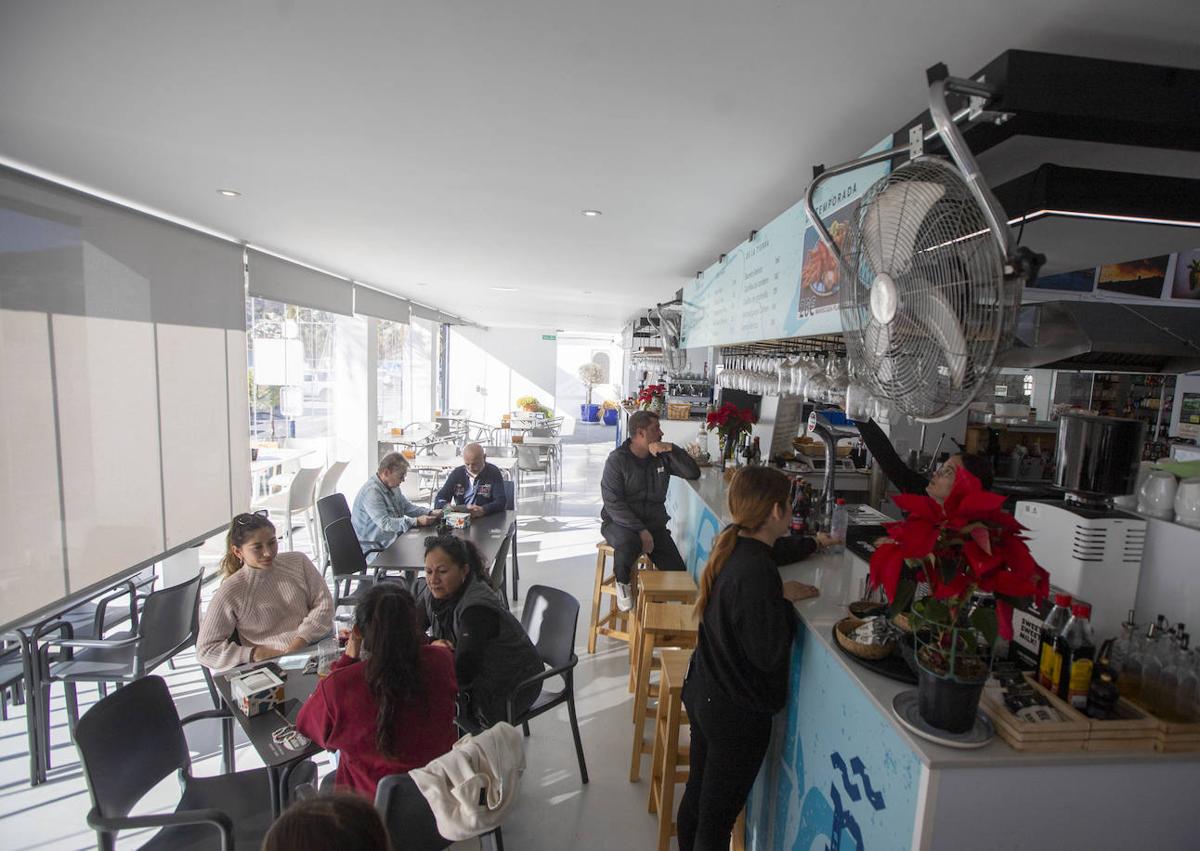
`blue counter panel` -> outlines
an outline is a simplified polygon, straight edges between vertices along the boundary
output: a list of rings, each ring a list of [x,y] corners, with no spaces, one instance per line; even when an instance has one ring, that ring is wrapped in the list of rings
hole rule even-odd
[[[921,778],[921,762],[825,646],[802,625],[794,642],[791,663],[790,704],[777,720],[770,749],[747,805],[747,848],[756,851],[885,851],[911,847]]]

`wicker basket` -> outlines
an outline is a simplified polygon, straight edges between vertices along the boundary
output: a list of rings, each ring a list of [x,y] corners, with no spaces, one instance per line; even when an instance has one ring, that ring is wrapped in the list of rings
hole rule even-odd
[[[691,410],[691,403],[668,403],[666,407],[667,415],[667,419],[672,420],[686,420],[690,418]]]
[[[837,623],[835,632],[838,642],[847,652],[864,659],[882,659],[892,654],[895,647],[894,642],[882,645],[868,645],[859,643],[850,638],[849,634],[865,621],[850,615]]]

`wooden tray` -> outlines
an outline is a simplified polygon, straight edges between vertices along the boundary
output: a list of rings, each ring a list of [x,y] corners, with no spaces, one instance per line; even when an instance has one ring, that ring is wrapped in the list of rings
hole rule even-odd
[[[980,706],[992,721],[998,735],[1015,750],[1033,752],[1060,752],[1084,750],[1087,744],[1090,728],[1089,720],[1055,695],[1040,686],[1030,675],[1026,677],[1036,691],[1042,695],[1063,720],[1059,722],[1034,723],[1022,720],[1013,715],[1003,703],[986,688],[981,698]]]
[[[1154,750],[1157,738],[1158,720],[1128,700],[1120,699],[1117,705],[1117,711],[1121,718],[1111,720],[1087,719],[1091,725],[1087,749],[1091,751],[1134,750]]]
[[[1155,749],[1160,752],[1168,753],[1200,751],[1200,722],[1173,722],[1155,718],[1157,725],[1155,739]]]

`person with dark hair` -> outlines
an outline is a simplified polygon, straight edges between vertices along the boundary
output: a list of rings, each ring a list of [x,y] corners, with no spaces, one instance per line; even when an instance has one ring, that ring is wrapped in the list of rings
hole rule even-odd
[[[990,490],[995,479],[991,463],[982,455],[975,453],[961,453],[950,456],[930,478],[908,467],[898,454],[887,436],[873,420],[859,423],[859,431],[867,448],[888,479],[902,493],[925,493],[942,503],[949,495],[954,486],[954,476],[958,468],[965,468],[980,480],[985,490]]]
[[[772,716],[786,704],[791,648],[797,624],[793,603],[816,596],[818,590],[800,582],[781,582],[777,566],[799,561],[833,541],[822,533],[813,538],[789,535],[791,482],[785,474],[772,467],[756,466],[740,469],[729,484],[728,507],[734,522],[719,534],[703,573],[696,607],[700,622],[697,642],[682,693],[691,726],[689,774],[677,817],[680,851],[729,849],[732,828],[759,771],[771,735]]]
[[[343,656],[337,660],[298,713],[296,728],[326,750],[339,751],[336,786],[354,790],[373,798],[380,778],[420,767],[449,751],[458,736],[454,724],[457,688],[452,654],[444,647],[423,643],[419,618],[412,595],[398,583],[383,581],[365,592],[355,609],[355,621]]]
[[[450,534],[425,539],[425,582],[420,586],[417,597],[418,613],[435,644],[441,644],[452,648],[460,693],[460,716],[465,722],[484,728],[509,719],[509,700],[519,683],[545,670],[540,656],[519,622],[503,605],[487,581],[486,574],[478,549],[470,542]],[[512,704],[513,717],[519,716],[528,709],[541,691],[541,683],[535,683],[516,694]]]
[[[275,527],[265,515],[248,513],[235,516],[227,533],[225,551],[221,562],[222,580],[206,610],[197,640],[196,655],[201,664],[215,671],[223,671],[238,665],[265,660],[296,651],[316,641],[331,631],[333,618],[332,598],[323,578],[306,555],[299,552],[279,553]]]
[[[669,519],[665,506],[666,495],[671,475],[690,480],[699,478],[700,470],[694,459],[683,449],[662,440],[663,434],[657,415],[648,411],[637,411],[628,418],[628,440],[609,454],[602,474],[601,493],[603,501],[601,535],[614,550],[614,571],[617,587],[617,606],[623,612],[633,608],[633,596],[630,584],[633,567],[641,555],[648,554],[658,570],[686,570],[685,565],[667,526]]]
[[[261,851],[327,851],[332,848],[341,851],[390,851],[391,847],[385,825],[372,803],[357,794],[334,794],[313,797],[291,804],[274,823],[264,839]]]

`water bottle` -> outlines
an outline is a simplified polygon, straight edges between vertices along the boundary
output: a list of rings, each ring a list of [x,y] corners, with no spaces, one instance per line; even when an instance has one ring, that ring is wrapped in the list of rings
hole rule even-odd
[[[846,537],[848,522],[848,515],[845,500],[838,498],[832,513],[829,533],[834,542],[827,550],[832,553],[839,553],[843,551]]]

